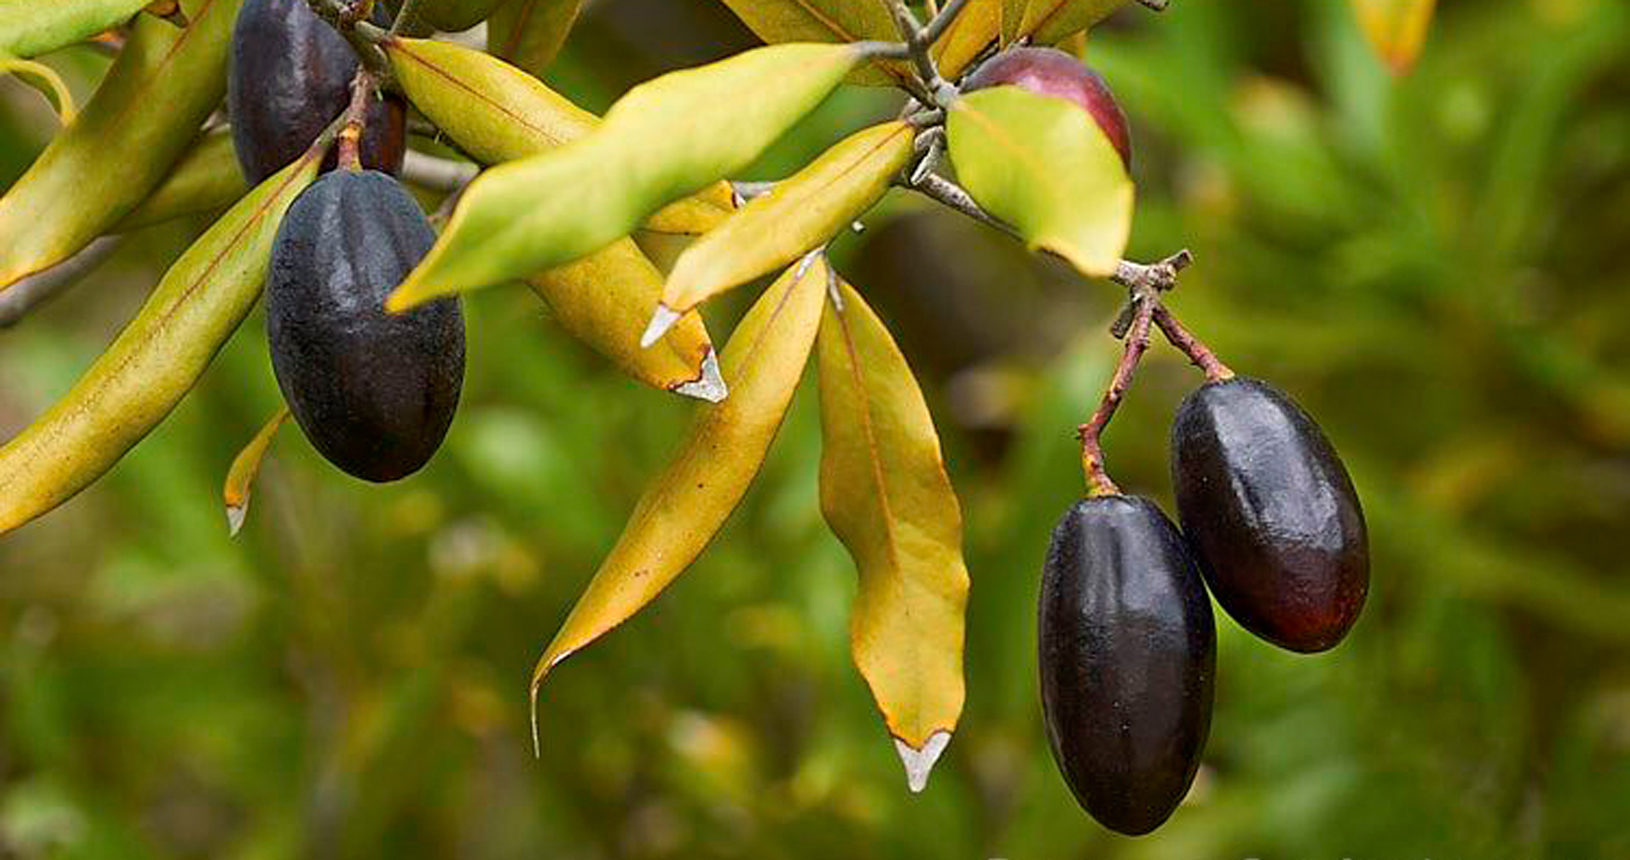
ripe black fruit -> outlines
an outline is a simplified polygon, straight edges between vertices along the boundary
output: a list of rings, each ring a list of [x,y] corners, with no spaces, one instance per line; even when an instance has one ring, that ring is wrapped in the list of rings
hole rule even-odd
[[[451,422],[462,387],[465,333],[457,299],[437,300],[400,315],[386,314],[383,301],[432,246],[435,236],[424,215],[404,188],[385,173],[340,171],[326,174],[297,198],[282,222],[275,241],[267,287],[267,327],[274,370],[285,399],[307,438],[336,466],[357,477],[382,483],[416,472],[438,448]]]
[[[1126,119],[1108,86],[1100,75],[1066,52],[1051,48],[1015,48],[998,55],[981,65],[965,82],[964,89],[969,91],[1000,85],[1014,85],[1034,93],[1068,99],[1087,111],[1094,119],[1120,155],[1125,166],[1130,170],[1131,160],[1130,136]]]
[[[1210,725],[1215,663],[1215,625],[1200,575],[1177,529],[1151,500],[1117,495],[1082,500],[1069,509],[1055,528],[1044,567],[1039,614],[1040,682],[1045,723],[1055,759],[1078,802],[1101,824],[1129,836],[1150,832],[1164,822],[1184,797],[1196,772]]]
[[[1172,431],[1173,477],[1182,528],[1196,549],[1212,592],[1232,618],[1260,637],[1293,651],[1316,652],[1335,646],[1355,622],[1366,597],[1369,576],[1367,532],[1360,504],[1344,465],[1315,423],[1283,393],[1258,380],[1237,378],[1205,384],[1182,402]]]
[[[359,64],[346,40],[312,12],[304,0],[246,0],[236,19],[232,41],[228,104],[235,148],[242,171],[255,184],[301,156],[321,131],[347,107],[350,97],[349,86]],[[393,173],[400,169],[405,150],[405,110],[398,97],[373,100],[367,111],[360,151],[364,166]],[[334,167],[332,153],[325,167]]]

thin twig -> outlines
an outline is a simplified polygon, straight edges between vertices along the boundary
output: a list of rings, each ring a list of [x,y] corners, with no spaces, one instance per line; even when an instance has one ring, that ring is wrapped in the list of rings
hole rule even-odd
[[[403,0],[394,19],[391,24],[388,32],[392,37],[400,34],[403,30],[417,15],[421,0]]]
[[[376,80],[366,66],[360,66],[351,84],[351,99],[345,115],[345,123],[338,137],[337,163],[343,170],[358,171],[362,169],[360,154],[360,139],[365,130],[367,108],[370,100],[377,97]]]
[[[33,310],[76,283],[98,266],[116,251],[122,240],[120,236],[104,236],[96,239],[78,252],[53,266],[17,281],[0,292],[0,330],[12,326]]]
[[[1136,303],[1141,295],[1155,298],[1152,319],[1167,340],[1203,371],[1209,381],[1221,381],[1233,377],[1234,373],[1204,343],[1185,328],[1158,298],[1159,294],[1172,290],[1176,285],[1179,273],[1193,262],[1193,256],[1186,248],[1155,263],[1145,264],[1122,260],[1111,280],[1132,290],[1132,301]],[[1117,320],[1116,328],[1124,328],[1125,312],[1121,320]]]
[[[1122,356],[1098,406],[1087,422],[1077,428],[1077,437],[1080,441],[1082,465],[1090,497],[1118,494],[1120,490],[1107,472],[1100,438],[1115,413],[1149,344],[1151,319],[1159,307],[1159,298],[1145,293],[1134,298],[1136,309],[1126,340]]]
[[[1156,306],[1152,320],[1170,343],[1186,355],[1194,365],[1203,371],[1208,381],[1218,382],[1233,378],[1235,374],[1202,342],[1185,328],[1181,324],[1170,311],[1162,304]]]
[[[474,179],[479,172],[479,167],[472,163],[439,157],[409,149],[405,155],[401,174],[403,180],[430,190],[448,193],[456,192]]]
[[[908,187],[967,216],[1017,237],[1018,233],[1014,228],[984,210],[976,203],[968,192],[956,183],[937,174],[929,173],[913,184],[907,184]]]
[[[354,20],[352,6],[344,0],[306,0],[307,6],[348,41],[364,66],[382,82],[391,80],[390,62],[379,45],[389,35],[385,30],[364,20]]]
[[[969,0],[953,0],[935,14],[928,24],[922,29],[922,39],[927,45],[932,46],[945,34],[963,10],[969,4]]]

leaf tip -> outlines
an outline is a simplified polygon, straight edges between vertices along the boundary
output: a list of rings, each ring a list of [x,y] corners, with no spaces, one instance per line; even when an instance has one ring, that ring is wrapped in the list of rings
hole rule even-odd
[[[225,507],[225,515],[229,529],[229,537],[237,537],[246,519],[248,507],[248,498],[244,498],[239,502],[228,502]]]
[[[908,788],[913,793],[920,793],[924,790],[933,768],[951,740],[951,732],[939,729],[931,734],[919,750],[897,737],[893,740],[906,772]]]
[[[700,375],[697,379],[682,383],[674,388],[675,393],[713,403],[722,402],[728,395],[728,388],[723,378],[716,352],[710,347],[703,358]]]
[[[659,303],[640,339],[640,348],[649,348],[665,335],[678,321],[681,317],[681,313],[670,308],[664,304]]]

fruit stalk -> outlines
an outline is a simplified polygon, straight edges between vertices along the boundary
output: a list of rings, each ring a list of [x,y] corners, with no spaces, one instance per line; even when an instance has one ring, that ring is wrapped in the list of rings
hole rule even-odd
[[[353,172],[362,170],[360,150],[360,142],[365,129],[367,107],[370,99],[376,96],[377,80],[364,64],[359,67],[351,86],[351,97],[344,119],[344,125],[339,134],[337,159],[339,168]]]
[[[1157,304],[1153,316],[1153,321],[1170,343],[1186,355],[1194,365],[1204,372],[1208,382],[1218,382],[1233,378],[1235,374],[1202,342],[1184,327],[1169,310],[1162,305]]]
[[[1131,325],[1125,336],[1125,349],[1100,403],[1087,422],[1078,427],[1077,436],[1080,441],[1082,465],[1088,489],[1087,497],[1094,498],[1119,494],[1120,490],[1107,473],[1101,443],[1101,436],[1117,409],[1149,344],[1152,317],[1159,307],[1158,299],[1151,295],[1133,295],[1134,310]]]
[[[364,20],[356,19],[350,4],[344,0],[306,0],[307,4],[315,14],[342,35],[352,47],[364,66],[376,75],[380,81],[390,80],[390,65],[379,44],[387,35],[385,30]]]

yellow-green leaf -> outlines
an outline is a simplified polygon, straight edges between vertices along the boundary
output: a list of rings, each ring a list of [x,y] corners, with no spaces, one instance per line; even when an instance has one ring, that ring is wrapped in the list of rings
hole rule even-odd
[[[50,66],[43,63],[18,58],[0,51],[0,76],[15,75],[51,98],[63,125],[69,124],[78,111],[71,91],[58,73]]]
[[[258,475],[261,464],[278,430],[290,415],[287,405],[280,407],[232,461],[223,488],[223,499],[230,536],[236,536],[245,521],[254,481]]]
[[[631,617],[659,594],[701,553],[734,509],[756,475],[779,428],[801,376],[818,329],[827,276],[824,261],[796,264],[765,291],[738,325],[720,358],[724,375],[732,394],[722,403],[701,405],[688,435],[665,470],[655,478],[637,504],[625,529],[536,665],[531,686],[534,708],[540,684],[558,663]]]
[[[446,42],[399,38],[386,43],[385,48],[401,86],[417,108],[472,157],[488,165],[526,158],[581,138],[599,126],[599,118],[570,101],[524,71],[487,54]],[[660,232],[698,234],[713,228],[734,209],[729,184],[719,181],[689,197],[674,202],[649,217],[643,227]]]
[[[679,256],[663,290],[661,303],[671,311],[684,312],[713,295],[761,276],[826,243],[874,205],[913,154],[913,129],[905,122],[893,121],[862,130],[841,141],[798,172],[776,184],[772,191],[754,199],[714,230],[702,236]]]
[[[1025,19],[1027,9],[1031,4],[1031,0],[1000,0],[1001,6],[1001,42],[1004,46],[1010,45],[1018,40],[1022,34],[1020,28]]]
[[[125,47],[90,102],[0,199],[0,288],[66,259],[131,211],[155,188],[196,137],[199,126],[224,96],[227,47],[239,0],[193,0],[185,6],[190,23],[183,29],[147,15],[138,16]]]
[[[397,312],[442,295],[523,277],[582,257],[628,234],[664,205],[696,192],[744,168],[795,123],[825,99],[863,54],[848,45],[786,44],[751,50],[709,65],[668,74],[633,89],[611,108],[602,127],[570,144],[490,169],[470,184],[436,245],[387,301],[387,308]]]
[[[83,40],[123,23],[143,8],[150,0],[0,0],[0,52],[23,58],[33,57]]]
[[[1377,54],[1395,75],[1407,74],[1413,67],[1423,46],[1435,6],[1434,0],[1351,0],[1362,30]]]
[[[658,388],[717,403],[728,393],[720,377],[709,336],[698,313],[684,316],[671,336],[652,349],[642,349],[638,342],[651,308],[662,293],[662,275],[631,239],[624,238],[587,257],[529,279],[528,284],[549,305],[557,322],[575,337],[607,357],[631,377]]]
[[[170,268],[135,317],[64,397],[0,449],[0,534],[10,530],[54,508],[104,473],[161,421],[189,390],[259,297],[278,223],[292,201],[314,179],[325,147],[315,147],[295,163],[264,181],[220,218]]]
[[[576,20],[583,0],[509,0],[494,11],[488,23],[488,51],[536,76],[541,75],[554,59]]]
[[[1050,45],[1091,27],[1131,1],[1129,0],[1030,0],[1025,9],[1024,17],[1019,26],[1018,36],[1030,36],[1033,44]]]
[[[118,222],[109,232],[127,232],[187,215],[216,211],[232,204],[249,190],[236,158],[230,134],[222,130],[205,135],[181,159],[157,188],[134,210]]]
[[[957,725],[964,700],[963,657],[965,608],[970,584],[962,553],[962,522],[959,504],[946,472],[932,418],[907,362],[882,323],[850,285],[839,283],[840,303],[828,301],[819,332],[818,352],[823,438],[819,485],[824,518],[852,555],[861,578],[851,622],[852,651],[906,766],[911,791],[923,790],[929,771]]]
[[[1102,277],[1113,273],[1127,244],[1133,213],[1133,186],[1113,145],[1087,112],[1068,100],[1033,94],[1009,85],[970,93],[953,104],[948,121],[949,152],[960,181],[982,207],[1015,227],[1031,247],[1045,249],[1060,255],[1085,274]]]
[[[866,40],[896,41],[899,36],[888,7],[889,0],[720,0],[756,35],[768,44],[795,42],[824,42],[845,43]],[[907,66],[899,61],[878,61],[852,73],[850,83],[870,85],[888,85],[910,76]]]

